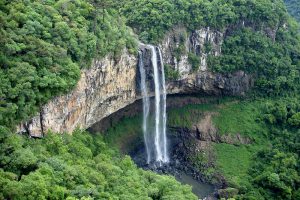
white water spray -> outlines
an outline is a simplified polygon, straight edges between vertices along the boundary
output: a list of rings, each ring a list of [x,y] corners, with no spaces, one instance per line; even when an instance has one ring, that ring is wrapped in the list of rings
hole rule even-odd
[[[158,49],[159,51],[160,60],[161,66],[162,76],[161,81],[162,79],[162,133],[163,151],[163,162],[169,162],[168,152],[167,149],[168,149],[167,146],[166,127],[167,118],[166,111],[166,100],[167,96],[166,92],[165,79],[164,66],[162,54],[160,49]]]
[[[166,126],[167,117],[166,116],[166,91],[165,82],[164,67],[163,62],[162,55],[160,50],[158,50],[160,62],[160,68],[159,68],[156,48],[151,45],[146,46],[151,50],[151,61],[153,69],[154,89],[155,96],[154,109],[155,107],[154,120],[155,120],[153,133],[154,137],[151,137],[149,129],[149,124],[150,119],[149,115],[150,107],[150,101],[147,87],[146,76],[146,71],[144,67],[143,58],[144,60],[142,53],[140,53],[140,57],[139,66],[141,77],[141,89],[143,97],[143,130],[146,150],[147,156],[147,163],[149,164],[152,160],[152,152],[155,156],[155,162],[160,164],[169,162],[168,151],[167,147]]]
[[[161,136],[160,138],[161,133],[160,126],[161,121],[160,118],[160,93],[161,95],[160,86],[160,80],[158,67],[157,62],[157,56],[156,51],[154,46],[149,45],[150,48],[152,53],[152,59],[151,57],[153,68],[154,74],[155,94],[155,135],[154,140],[156,156],[156,161],[159,162],[163,162],[162,148],[160,140]]]
[[[150,106],[150,100],[148,94],[148,89],[146,83],[146,75],[144,67],[143,59],[143,55],[140,51],[139,54],[139,67],[141,79],[141,88],[143,99],[143,129],[144,141],[146,149],[147,157],[147,164],[149,164],[151,160],[151,154],[149,141],[150,135],[149,137],[148,125]]]

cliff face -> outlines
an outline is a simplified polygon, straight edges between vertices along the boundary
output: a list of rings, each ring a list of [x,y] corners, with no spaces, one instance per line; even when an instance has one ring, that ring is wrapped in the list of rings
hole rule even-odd
[[[136,63],[137,59],[133,56],[124,51],[119,61],[116,62],[108,57],[101,60],[95,60],[89,69],[82,70],[81,77],[75,89],[71,92],[69,94],[57,97],[41,108],[40,114],[29,121],[21,125],[18,129],[21,131],[25,131],[29,132],[31,136],[40,137],[45,132],[50,129],[56,132],[71,132],[77,127],[86,128],[103,118],[132,103],[136,100]]]
[[[173,65],[174,69],[179,71],[180,75],[180,79],[186,78],[192,71],[192,67],[189,63],[188,58],[188,53],[192,53],[199,57],[200,61],[199,71],[207,71],[207,60],[208,54],[215,56],[221,55],[221,47],[223,40],[223,33],[205,28],[197,30],[191,33],[187,33],[187,30],[183,27],[177,27],[168,33],[163,41],[160,46],[163,52],[164,62]],[[206,49],[209,44],[209,51]]]
[[[89,69],[82,70],[81,77],[76,88],[68,94],[57,97],[41,108],[39,115],[18,127],[19,132],[26,131],[33,136],[39,137],[48,130],[52,130],[56,132],[71,132],[77,127],[85,129],[113,113],[141,98],[139,88],[139,73],[137,63],[138,58],[124,51],[119,61],[115,61],[109,57],[99,60],[95,60]],[[198,30],[188,34],[184,28],[178,27],[168,33],[162,43],[159,45],[162,50],[164,63],[179,71],[179,76],[177,80],[167,82],[167,94],[188,93],[199,93],[215,95],[243,95],[251,86],[251,77],[243,72],[239,72],[225,75],[212,73],[207,68],[207,60],[208,54],[215,56],[220,55],[223,38],[223,34],[219,32],[213,31],[208,28]],[[193,70],[188,60],[188,53],[192,53],[201,59],[197,71]],[[145,67],[151,64],[147,57],[145,63]],[[208,43],[210,47],[210,51],[204,50]],[[178,52],[179,47],[181,51],[179,55]],[[145,48],[141,51],[148,51]],[[152,76],[150,71],[149,76]]]

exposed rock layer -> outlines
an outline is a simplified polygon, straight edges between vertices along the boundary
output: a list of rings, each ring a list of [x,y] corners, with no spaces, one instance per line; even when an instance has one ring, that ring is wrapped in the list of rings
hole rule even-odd
[[[82,70],[81,77],[75,89],[68,94],[57,97],[41,108],[39,115],[18,127],[18,131],[27,131],[32,136],[41,137],[45,131],[50,130],[57,132],[71,132],[77,127],[85,129],[115,112],[129,105],[140,98],[137,58],[126,51],[124,51],[119,61],[115,61],[108,56],[101,60],[95,60],[90,68]],[[220,55],[223,38],[223,34],[209,29],[201,29],[189,34],[184,28],[177,28],[170,32],[159,46],[162,49],[164,62],[179,71],[180,77],[175,81],[169,81],[167,84],[167,94],[187,94],[196,93],[214,95],[242,95],[251,87],[252,81],[250,76],[241,71],[231,74],[217,74],[210,72],[207,68],[207,58],[208,54],[215,56]],[[201,62],[198,71],[192,71],[190,64],[188,62],[188,53],[192,53],[200,57]],[[179,56],[174,53],[183,42],[184,49]],[[211,48],[210,52],[205,51],[205,43],[210,43]],[[151,63],[148,61],[148,68]],[[150,71],[148,76],[152,76]],[[183,39],[179,38],[187,37]]]

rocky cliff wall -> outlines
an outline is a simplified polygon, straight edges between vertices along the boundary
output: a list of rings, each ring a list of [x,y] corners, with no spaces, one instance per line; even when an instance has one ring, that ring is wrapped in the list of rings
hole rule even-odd
[[[138,58],[124,50],[118,62],[109,57],[109,56],[101,60],[95,60],[90,68],[82,70],[81,77],[75,89],[68,94],[57,97],[52,100],[41,108],[40,112],[36,117],[22,124],[17,128],[21,132],[27,131],[31,136],[40,137],[48,130],[59,132],[71,132],[77,127],[85,129],[90,127],[90,126],[141,98],[139,88],[139,73],[137,63]],[[242,95],[251,87],[252,81],[250,76],[241,71],[231,74],[217,74],[210,72],[207,68],[207,59],[208,55],[217,56],[221,54],[221,46],[223,39],[222,33],[205,28],[189,33],[182,27],[177,27],[168,33],[163,41],[159,46],[162,50],[164,63],[169,65],[174,70],[179,70],[179,75],[178,79],[167,82],[167,94],[198,93],[214,95]],[[200,58],[200,63],[197,71],[193,70],[187,59],[190,52]],[[210,47],[210,51],[205,50],[207,43]],[[147,48],[141,46],[141,50],[147,51]]]
[[[57,132],[71,132],[77,127],[85,129],[101,119],[132,103],[137,99],[136,84],[136,66],[137,60],[135,56],[131,55],[124,51],[118,62],[108,57],[101,60],[95,60],[90,68],[82,70],[81,77],[75,89],[68,94],[57,97],[52,100],[41,108],[39,115],[18,127],[19,131],[26,131],[32,136],[39,137],[43,135],[48,129]]]

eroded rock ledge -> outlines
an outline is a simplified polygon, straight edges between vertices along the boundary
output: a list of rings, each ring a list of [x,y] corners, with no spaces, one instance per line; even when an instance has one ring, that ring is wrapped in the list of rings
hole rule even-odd
[[[40,137],[48,130],[56,132],[72,132],[76,127],[86,129],[102,119],[131,104],[141,98],[139,88],[139,73],[137,64],[138,58],[125,50],[117,62],[109,56],[101,60],[95,60],[90,68],[82,70],[81,77],[75,89],[69,93],[55,98],[41,108],[40,113],[35,117],[28,121],[18,126],[18,132],[28,132],[31,136]],[[253,81],[250,76],[241,71],[231,74],[217,74],[210,72],[207,68],[207,62],[206,60],[208,53],[204,51],[204,46],[206,42],[211,42],[211,48],[210,55],[217,56],[221,54],[221,46],[223,39],[222,33],[205,28],[189,33],[183,28],[176,28],[170,32],[159,46],[162,49],[164,62],[180,72],[179,78],[175,81],[167,81],[167,94],[185,94],[196,93],[214,95],[243,95],[251,86]],[[188,62],[188,52],[192,52],[200,57],[201,62],[198,71],[192,71],[192,68]],[[175,49],[182,45],[180,39],[181,35],[186,35],[184,42],[184,52],[179,56],[174,53]]]

